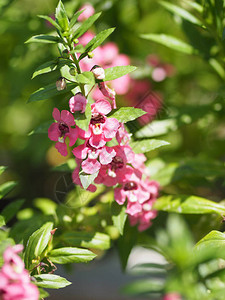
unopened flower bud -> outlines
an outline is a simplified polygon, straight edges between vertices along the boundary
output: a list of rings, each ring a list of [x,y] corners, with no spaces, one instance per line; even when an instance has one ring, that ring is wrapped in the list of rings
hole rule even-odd
[[[68,49],[64,49],[66,50],[63,50],[62,55],[62,57],[68,59],[69,57],[69,53]]]
[[[60,77],[56,82],[56,87],[58,91],[60,91],[66,89],[66,81],[64,77]]]
[[[79,42],[78,38],[77,40],[76,38],[74,41],[75,44],[78,44]]]
[[[97,65],[95,65],[91,70],[97,80],[101,80],[105,79],[105,74],[104,69],[100,67]]]
[[[94,57],[94,56],[93,52],[88,52],[88,58],[90,58],[90,59]]]
[[[77,72],[75,68],[71,68],[69,71],[69,72],[71,76],[75,76]]]
[[[79,112],[84,113],[86,108],[87,100],[84,95],[80,92],[78,92],[75,96],[71,97],[69,101],[69,105],[71,113],[75,113],[75,111],[81,111]]]

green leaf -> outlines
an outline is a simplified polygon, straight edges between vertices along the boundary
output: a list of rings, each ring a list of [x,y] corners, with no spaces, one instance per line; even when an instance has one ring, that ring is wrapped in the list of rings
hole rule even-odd
[[[123,293],[130,295],[137,295],[153,293],[162,293],[165,285],[163,280],[155,279],[141,279],[143,280],[136,281],[126,285],[123,289],[122,288]]]
[[[0,166],[0,175],[8,168],[6,166]]]
[[[39,292],[39,299],[42,300],[48,297],[49,295],[49,293],[41,288],[38,288]]]
[[[63,248],[55,249],[51,251],[48,255],[48,258],[54,263],[60,264],[75,263],[85,263],[90,261],[96,257],[96,255],[92,252],[86,249],[71,247],[65,247]]]
[[[193,15],[186,10],[178,6],[165,1],[159,1],[160,5],[161,5],[169,11],[179,16],[185,20],[186,20],[196,25],[198,25],[202,26],[202,24],[200,20],[198,19]]]
[[[135,135],[137,138],[152,137],[163,135],[171,131],[173,131],[177,130],[177,123],[175,119],[166,119],[164,120],[160,120],[158,121],[156,120],[146,125],[136,132]]]
[[[131,227],[129,223],[130,222],[125,222],[125,226],[124,231],[126,233],[122,235],[118,240],[118,247],[117,247],[119,254],[121,265],[123,270],[125,271],[126,269],[126,267],[129,256],[132,249],[136,243],[137,239],[137,228],[135,227]]]
[[[116,118],[119,122],[126,123],[126,122],[134,120],[139,117],[147,113],[141,109],[132,107],[122,107],[118,109],[113,111],[110,115],[111,118]]]
[[[220,258],[225,259],[225,233],[220,232],[215,230],[213,230],[199,241],[196,245],[194,250],[194,254],[198,255],[201,259],[207,259],[207,257],[212,258]]]
[[[95,83],[95,78],[93,73],[89,71],[88,72],[84,72],[80,74],[79,73],[76,77],[76,79],[79,83],[86,84],[94,85]]]
[[[167,142],[162,140],[150,139],[145,139],[147,140],[137,141],[131,142],[130,145],[135,153],[143,153],[148,152],[160,147],[171,144]]]
[[[169,35],[163,34],[142,34],[140,37],[145,39],[153,41],[163,45],[174,50],[187,54],[197,54],[197,50],[188,44],[180,40],[175,37]]]
[[[89,184],[92,184],[94,180],[98,175],[99,171],[95,172],[97,173],[91,174],[87,174],[82,171],[79,173],[79,177],[82,185],[85,190],[91,185]]]
[[[34,201],[34,205],[44,213],[42,214],[49,215],[55,215],[57,207],[57,204],[53,201],[47,198],[36,198]]]
[[[48,129],[50,126],[54,121],[52,120],[50,121],[48,121],[41,124],[33,130],[28,134],[29,136],[35,134],[44,134],[48,133]]]
[[[202,13],[203,11],[203,6],[202,6],[196,2],[193,2],[189,0],[181,0],[184,2],[192,8],[196,10],[197,12]]]
[[[69,21],[63,4],[61,0],[60,0],[56,9],[56,11],[55,15],[56,21],[59,25],[61,27],[62,31],[66,31],[69,30]]]
[[[73,35],[71,40],[73,40],[80,37],[82,35],[91,27],[96,20],[100,17],[101,13],[97,13],[91,16],[83,22],[79,28],[77,29]]]
[[[113,223],[116,228],[117,228],[121,235],[123,235],[124,228],[127,217],[126,211],[126,207],[118,204],[114,201],[113,202],[111,206],[112,216]]]
[[[79,58],[79,61],[87,55],[87,53],[92,51],[102,44],[105,39],[116,29],[114,28],[109,28],[111,29],[107,29],[103,31],[102,31],[99,33],[90,41],[88,43],[85,47],[84,50],[85,50],[85,54],[84,52]]]
[[[48,73],[55,70],[57,66],[57,61],[55,60],[51,60],[53,61],[49,61],[43,64],[36,69],[32,76],[32,79],[39,75],[43,74]]]
[[[225,79],[225,71],[223,65],[222,65],[214,58],[210,58],[209,61],[210,66],[213,68],[222,79]]]
[[[105,77],[104,81],[109,81],[114,80],[127,74],[131,72],[132,72],[137,69],[135,66],[131,66],[129,65],[127,66],[119,66],[108,68],[104,70],[105,72]]]
[[[64,233],[61,237],[62,241],[71,246],[89,248],[104,250],[110,248],[110,237],[107,235],[102,233],[96,232],[97,233],[87,232],[78,232],[72,231],[74,232],[68,232]]]
[[[24,260],[26,269],[28,269],[29,270],[32,265],[32,260],[35,259],[39,259],[40,256],[43,252],[47,246],[51,236],[51,231],[53,227],[53,223],[51,222],[47,222],[47,223],[33,233],[30,237],[27,243],[25,251]]]
[[[56,29],[61,30],[61,28],[57,22],[50,17],[45,15],[38,15],[38,17],[43,19],[51,23]]]
[[[4,216],[0,215],[0,227],[7,225],[6,224]]]
[[[48,35],[42,34],[38,35],[32,37],[25,42],[26,43],[36,42],[41,43],[59,43],[63,41],[59,38],[60,37]]]
[[[86,109],[84,113],[82,113],[78,111],[75,112],[74,115],[75,122],[78,127],[86,131],[88,130],[89,125],[91,118],[91,105],[88,103],[86,107]]]
[[[14,217],[17,212],[22,206],[25,200],[21,199],[22,200],[18,200],[14,201],[6,206],[2,211],[3,212],[1,212],[5,220],[5,223],[7,223]]]
[[[49,288],[56,289],[63,288],[71,284],[72,283],[68,281],[64,278],[57,275],[51,274],[42,274],[40,275],[36,275],[32,276],[36,279],[36,282],[33,282],[39,287],[45,288]]]
[[[1,199],[5,196],[12,190],[14,189],[14,188],[17,184],[18,183],[14,181],[11,181],[4,183],[0,185],[0,199]]]
[[[77,21],[78,17],[82,14],[80,13],[83,13],[85,9],[81,10],[75,13],[70,21],[70,29],[74,26]]]
[[[67,83],[66,87],[67,88],[61,91],[58,91],[55,83],[53,83],[41,88],[33,93],[30,97],[28,101],[28,102],[32,102],[37,101],[48,99],[54,96],[59,95],[66,93],[70,91],[78,85],[75,83]]]
[[[171,212],[181,213],[186,214],[201,214],[216,213],[220,215],[225,213],[225,207],[217,203],[198,196],[176,195],[169,195],[167,196],[163,196],[157,199],[157,201],[153,204],[154,209],[159,210]]]

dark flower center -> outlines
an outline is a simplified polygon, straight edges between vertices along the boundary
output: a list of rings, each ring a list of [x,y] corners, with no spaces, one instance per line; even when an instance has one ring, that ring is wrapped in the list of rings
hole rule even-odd
[[[124,164],[123,159],[119,156],[115,156],[112,160],[111,164],[110,162],[111,168],[113,170],[119,169],[123,168]]]
[[[135,182],[131,181],[132,182],[128,182],[125,184],[123,189],[126,191],[135,190],[138,188],[137,184]]]
[[[58,127],[61,133],[61,137],[65,135],[65,134],[69,132],[69,128],[66,124],[62,123],[61,124],[60,122]]]
[[[87,147],[93,151],[95,152],[97,149],[90,145],[89,140],[87,140],[86,147]]]
[[[94,125],[100,123],[105,123],[105,119],[103,115],[100,114],[96,116],[91,118],[91,119],[90,123]]]

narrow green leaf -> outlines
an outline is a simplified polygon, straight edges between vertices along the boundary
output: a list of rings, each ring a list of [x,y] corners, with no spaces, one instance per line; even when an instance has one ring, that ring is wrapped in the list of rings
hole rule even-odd
[[[167,196],[163,196],[157,199],[157,201],[153,204],[154,209],[171,212],[181,213],[188,214],[199,214],[216,213],[220,215],[225,213],[225,207],[217,203],[198,196],[175,195],[169,195]]]
[[[49,295],[49,293],[41,288],[38,288],[39,292],[39,299],[42,300],[48,297]]]
[[[63,30],[61,31],[65,31],[69,30],[69,21],[63,4],[61,0],[60,0],[56,9],[55,17],[57,22],[61,28]]]
[[[40,256],[47,246],[51,236],[51,231],[53,228],[53,223],[51,222],[47,222],[47,223],[33,233],[30,237],[27,243],[25,250],[24,260],[26,269],[30,270],[29,269],[32,265],[32,260],[34,259],[38,259],[39,255]]]
[[[0,227],[7,225],[6,224],[4,216],[0,215]]]
[[[54,263],[60,264],[73,263],[85,263],[90,261],[96,257],[96,255],[92,252],[86,249],[79,248],[73,247],[65,247],[63,248],[55,249],[51,251],[48,255],[48,258]]]
[[[211,66],[217,73],[222,79],[225,79],[225,71],[223,66],[214,58],[210,58],[209,61],[209,63]]]
[[[137,281],[133,282],[130,284],[128,284],[122,289],[123,293],[130,295],[137,295],[153,293],[162,293],[164,288],[165,284],[163,280],[155,279],[144,279]]]
[[[145,39],[153,41],[163,45],[174,50],[187,54],[197,54],[197,50],[188,44],[172,36],[163,34],[142,34],[140,37]]]
[[[174,119],[166,119],[164,120],[156,120],[146,125],[136,132],[135,135],[138,138],[153,137],[163,135],[171,131],[173,131],[177,130],[177,121]]]
[[[132,72],[137,69],[135,66],[131,66],[130,65],[126,66],[118,66],[110,68],[105,69],[105,77],[104,81],[109,81],[114,80],[127,74],[131,72]]]
[[[90,123],[91,117],[91,105],[88,103],[86,107],[86,109],[84,113],[82,113],[78,111],[75,112],[74,115],[75,122],[78,127],[86,131],[87,131]]]
[[[4,183],[0,185],[0,199],[1,199],[5,196],[12,190],[14,189],[14,188],[17,184],[18,183],[14,181],[11,181]]]
[[[193,2],[189,0],[182,0],[182,2],[184,2],[192,8],[196,10],[197,12],[202,13],[204,9],[203,10],[203,6],[202,6],[196,2]]]
[[[37,35],[32,37],[25,42],[26,43],[36,42],[41,43],[58,43],[62,42],[60,38],[56,36],[47,35],[43,34],[39,34],[41,35]]]
[[[77,21],[78,17],[82,14],[80,13],[83,13],[85,9],[81,10],[75,13],[70,21],[70,29],[74,26]]]
[[[43,64],[36,69],[32,76],[32,79],[39,75],[45,74],[56,70],[61,68],[65,65],[68,65],[68,67],[73,67],[72,61],[71,61],[68,59],[57,59],[55,60],[49,61]]]
[[[193,15],[186,10],[178,6],[168,2],[164,1],[159,1],[160,5],[161,5],[169,11],[179,16],[185,20],[186,20],[196,25],[202,26],[202,22]]]
[[[68,281],[64,278],[57,275],[51,274],[42,274],[40,275],[36,275],[32,276],[36,279],[36,282],[33,282],[39,287],[45,288],[49,288],[56,289],[63,288],[71,284],[72,283]]]
[[[70,91],[78,85],[75,83],[67,83],[66,87],[67,88],[61,91],[58,91],[54,82],[53,84],[51,84],[41,88],[33,93],[30,97],[28,101],[28,102],[32,102],[37,101],[48,99],[54,96],[59,95],[66,93]]]
[[[32,79],[39,75],[43,74],[48,73],[55,70],[57,66],[57,61],[55,60],[51,60],[53,61],[49,61],[43,64],[36,69],[32,76]]]
[[[74,232],[68,232],[64,233],[61,237],[62,241],[71,246],[89,248],[104,250],[110,248],[110,237],[107,235],[102,233],[96,232],[95,233],[89,232],[78,232],[72,231]]]
[[[61,28],[59,24],[54,20],[50,17],[45,15],[38,15],[38,17],[43,19],[51,23],[56,29],[61,30]]]
[[[107,29],[103,31],[102,31],[95,36],[85,47],[84,50],[86,51],[79,57],[79,61],[80,60],[86,56],[88,52],[90,52],[92,51],[102,44],[107,37],[116,29],[114,28],[109,28],[111,29]]]
[[[80,37],[82,35],[91,27],[96,20],[100,17],[101,13],[97,13],[91,16],[83,22],[79,28],[75,31],[72,37],[72,41],[73,40]]]
[[[88,71],[89,72],[84,72],[80,74],[79,73],[76,77],[76,79],[79,83],[93,85],[95,84],[95,78],[93,73]]]
[[[222,38],[223,42],[225,39],[225,27],[223,29]]]
[[[150,139],[145,139],[147,140],[137,141],[131,142],[130,145],[135,153],[143,153],[148,152],[160,147],[171,144],[167,142],[162,140]]]
[[[112,213],[112,218],[114,226],[117,228],[121,235],[123,235],[124,227],[127,217],[126,211],[126,207],[118,204],[114,201],[113,202],[111,207]]]
[[[21,199],[19,200],[13,201],[13,202],[9,204],[3,209],[1,213],[2,213],[3,217],[5,218],[5,222],[7,223],[14,217],[17,212],[22,206],[25,200]]]
[[[99,171],[95,172],[97,173],[91,174],[87,174],[82,171],[79,173],[79,177],[82,185],[85,190],[91,185],[89,184],[92,184],[94,180],[98,175]]]
[[[48,129],[50,126],[54,121],[52,120],[45,122],[41,124],[33,130],[28,134],[29,136],[35,134],[44,134],[48,133]]]
[[[8,168],[6,166],[0,166],[0,175]]]
[[[110,115],[111,118],[116,118],[119,122],[126,123],[126,122],[134,120],[139,117],[147,113],[141,109],[132,107],[122,107],[118,109],[113,111]]]

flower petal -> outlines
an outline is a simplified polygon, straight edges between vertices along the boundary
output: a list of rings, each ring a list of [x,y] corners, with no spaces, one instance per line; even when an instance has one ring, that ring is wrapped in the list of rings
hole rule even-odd
[[[98,100],[95,103],[95,108],[97,112],[101,114],[106,115],[112,110],[110,103],[106,100],[102,99]]]
[[[67,156],[68,154],[67,147],[66,143],[57,142],[55,145],[55,147],[62,156]]]
[[[53,111],[52,115],[55,120],[59,122],[60,120],[60,111],[56,108],[54,108]]]
[[[51,124],[48,130],[48,136],[50,140],[54,141],[58,141],[58,137],[59,138],[61,133],[60,132],[58,128],[58,123],[54,123],[52,124]]]
[[[116,188],[115,187],[114,192],[115,201],[120,205],[124,204],[124,203],[126,199],[126,195],[123,189],[121,188]]]
[[[86,146],[86,143],[83,144],[78,146],[73,149],[72,152],[76,158],[83,159],[85,159],[87,157],[88,149]]]
[[[74,117],[73,116],[70,112],[66,110],[62,110],[61,113],[61,120],[69,126],[71,126],[75,125]]]
[[[111,138],[115,137],[117,131],[119,127],[119,125],[120,125],[118,120],[114,118],[107,118],[106,123],[105,121],[104,131],[104,135],[107,139],[111,139]]]
[[[109,164],[112,160],[113,158],[116,154],[115,150],[109,147],[104,147],[101,151],[99,155],[99,159],[101,164],[104,165]]]
[[[100,169],[101,165],[96,159],[89,159],[89,158],[84,161],[83,161],[81,165],[84,172],[88,174],[93,174],[95,173]]]

